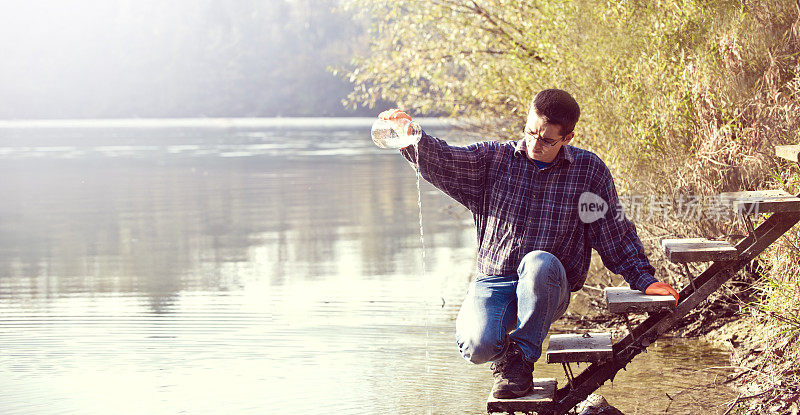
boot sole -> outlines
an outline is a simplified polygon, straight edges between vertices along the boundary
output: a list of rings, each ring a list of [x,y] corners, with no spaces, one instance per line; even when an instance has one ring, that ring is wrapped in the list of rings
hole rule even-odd
[[[529,394],[534,384],[532,384],[525,390],[520,392],[512,391],[496,391],[492,393],[493,397],[497,399],[513,399],[525,396],[525,395]]]

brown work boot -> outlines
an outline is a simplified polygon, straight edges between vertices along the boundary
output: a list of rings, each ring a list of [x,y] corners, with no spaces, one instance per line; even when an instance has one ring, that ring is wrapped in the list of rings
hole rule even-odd
[[[520,346],[510,340],[506,352],[496,361],[492,363],[493,375],[495,380],[492,392],[493,396],[498,399],[512,399],[527,395],[532,388],[532,377],[533,365],[525,361]]]

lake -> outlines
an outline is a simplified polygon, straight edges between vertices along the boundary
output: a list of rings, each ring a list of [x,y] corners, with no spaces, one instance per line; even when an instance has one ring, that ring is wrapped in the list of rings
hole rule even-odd
[[[371,414],[424,413],[447,414],[483,413],[492,381],[488,365],[474,366],[460,359],[454,339],[454,318],[474,270],[475,235],[468,211],[424,182],[421,187],[425,251],[424,273],[415,172],[396,151],[378,150],[369,139],[370,119],[208,119],[200,120],[153,120],[0,122],[0,414],[257,414],[274,413]],[[699,341],[660,340],[600,392],[625,413],[722,413],[734,395],[711,380],[725,377],[728,355]],[[442,122],[422,120],[425,130],[446,137],[458,135]],[[539,363],[534,376],[565,378],[560,366]],[[580,309],[582,295],[573,293],[572,311]]]

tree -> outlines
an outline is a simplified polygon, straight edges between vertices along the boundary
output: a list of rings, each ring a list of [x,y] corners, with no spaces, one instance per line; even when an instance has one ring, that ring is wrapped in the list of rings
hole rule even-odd
[[[355,58],[348,79],[355,84],[347,102],[369,105],[380,99],[397,102],[403,108],[421,113],[440,112],[470,120],[499,140],[518,137],[533,94],[542,88],[557,87],[570,91],[582,106],[582,120],[578,125],[577,143],[601,154],[620,179],[623,191],[630,186],[655,192],[712,192],[753,186],[766,178],[769,172],[745,172],[747,157],[764,151],[763,147],[777,143],[763,129],[792,136],[797,129],[796,105],[798,90],[795,74],[799,61],[797,35],[792,28],[798,14],[795,1],[671,0],[648,1],[556,0],[346,0],[350,10],[372,20],[370,52]],[[700,174],[686,173],[686,163],[698,165]]]

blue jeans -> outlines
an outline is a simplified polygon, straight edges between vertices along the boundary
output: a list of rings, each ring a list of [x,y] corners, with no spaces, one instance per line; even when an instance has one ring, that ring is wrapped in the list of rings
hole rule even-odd
[[[553,255],[544,251],[532,251],[524,256],[515,274],[504,276],[479,276],[470,286],[456,320],[456,338],[461,355],[470,362],[477,364],[499,359],[509,338],[519,345],[527,361],[532,364],[541,356],[543,342],[552,323],[566,312],[570,299],[570,292],[563,264]]]

